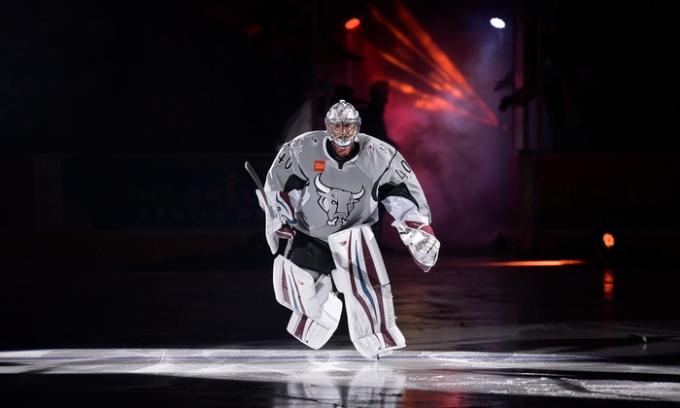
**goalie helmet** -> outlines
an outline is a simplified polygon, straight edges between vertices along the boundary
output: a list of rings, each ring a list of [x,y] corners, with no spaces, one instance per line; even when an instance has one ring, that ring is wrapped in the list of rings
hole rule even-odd
[[[340,147],[346,147],[356,140],[359,130],[361,124],[361,120],[358,111],[349,103],[344,100],[341,100],[332,106],[328,111],[325,118],[325,122],[327,133],[334,144]]]

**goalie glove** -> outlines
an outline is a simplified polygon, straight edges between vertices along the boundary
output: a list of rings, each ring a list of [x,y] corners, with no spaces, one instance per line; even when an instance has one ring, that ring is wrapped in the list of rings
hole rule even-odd
[[[402,241],[407,247],[417,265],[426,273],[434,266],[438,258],[438,254],[440,246],[440,241],[435,237],[430,225],[411,221],[395,221],[392,224],[397,230]]]

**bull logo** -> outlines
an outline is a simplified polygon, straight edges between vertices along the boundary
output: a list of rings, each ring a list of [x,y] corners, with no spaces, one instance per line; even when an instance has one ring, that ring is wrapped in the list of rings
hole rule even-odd
[[[322,183],[319,173],[315,178],[314,183],[319,196],[318,203],[327,215],[327,224],[335,226],[339,220],[341,225],[346,225],[351,212],[354,208],[356,203],[362,198],[365,192],[363,186],[360,191],[355,193],[341,189],[327,186]]]

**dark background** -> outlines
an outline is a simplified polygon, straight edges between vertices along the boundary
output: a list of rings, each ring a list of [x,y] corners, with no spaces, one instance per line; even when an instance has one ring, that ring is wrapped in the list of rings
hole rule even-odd
[[[20,2],[3,7],[2,68],[1,148],[3,153],[106,153],[271,152],[287,118],[295,111],[313,85],[313,77],[323,77],[352,56],[341,47],[342,24],[351,16],[365,17],[368,2],[291,1],[270,3],[258,0],[245,2],[173,0],[135,4],[124,2]],[[425,27],[431,24],[435,40],[449,38],[447,31],[483,31],[488,27],[488,16],[499,15],[508,21],[508,30],[521,30],[524,39],[511,48],[523,47],[525,80],[536,93],[534,82],[540,79],[551,141],[549,150],[557,152],[677,152],[673,137],[678,105],[677,59],[673,57],[676,37],[670,3],[658,1],[600,6],[585,2],[535,1],[428,1],[406,3]],[[393,2],[379,1],[371,4],[388,11]],[[462,56],[468,51],[455,49]]]
[[[0,222],[5,240],[27,235],[108,229],[132,233],[139,230],[228,230],[260,228],[252,207],[252,187],[239,166],[249,157],[264,173],[280,142],[288,120],[310,95],[320,98],[329,86],[348,85],[342,73],[348,63],[355,68],[354,97],[367,100],[367,81],[387,72],[375,68],[374,52],[348,49],[343,24],[351,15],[362,18],[362,37],[391,51],[395,45],[371,18],[370,6],[391,17],[398,2],[248,1],[172,1],[154,2],[19,2],[3,7],[0,125],[0,145],[3,193]],[[424,174],[426,191],[433,197],[442,228],[459,224],[480,208],[493,213],[464,233],[447,240],[450,253],[502,250],[531,252],[561,249],[541,234],[563,234],[564,249],[594,255],[603,230],[620,230],[634,246],[654,242],[657,248],[644,248],[645,256],[675,241],[678,225],[676,121],[678,114],[678,61],[672,55],[676,47],[670,3],[653,1],[613,7],[587,2],[535,1],[432,1],[403,3],[456,64],[500,120],[497,134],[487,128],[467,130],[469,134],[489,134],[494,142],[473,141],[479,149],[500,151],[494,157],[472,156],[468,160],[501,162],[484,181],[493,194],[476,196]],[[387,119],[416,170],[433,165],[432,154],[418,147],[425,142]],[[489,16],[502,16],[509,24],[488,63],[470,63],[490,39]],[[460,128],[432,142],[433,148],[464,144],[455,134],[465,134]],[[456,212],[448,213],[439,202],[448,203],[460,195],[473,197]],[[393,90],[392,113],[404,105]],[[323,114],[330,100],[314,105],[316,115]],[[496,208],[483,208],[490,200],[500,202]],[[420,112],[411,105],[404,113],[416,115]],[[446,161],[455,168],[455,150]],[[462,176],[482,179],[476,171]],[[572,242],[562,232],[578,235]]]

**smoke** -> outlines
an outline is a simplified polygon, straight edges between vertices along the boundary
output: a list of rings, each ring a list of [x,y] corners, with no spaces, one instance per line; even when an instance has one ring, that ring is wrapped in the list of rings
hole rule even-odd
[[[494,127],[445,110],[427,110],[414,108],[413,97],[393,90],[386,108],[385,121],[390,135],[397,143],[401,151],[415,172],[424,190],[433,215],[433,227],[445,250],[473,250],[489,248],[506,233],[510,160],[512,144],[502,116],[498,127]],[[510,65],[509,55],[499,48],[501,44],[495,32],[491,32],[486,36],[482,36],[477,44],[470,44],[463,64],[457,61],[463,74],[482,99],[496,114],[499,96],[492,90]],[[399,244],[389,240],[387,244]]]

